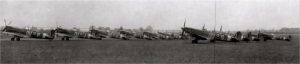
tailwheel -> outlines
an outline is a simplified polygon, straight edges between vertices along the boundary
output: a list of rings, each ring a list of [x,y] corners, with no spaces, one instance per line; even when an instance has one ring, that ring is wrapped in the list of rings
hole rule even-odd
[[[61,40],[65,40],[64,36],[62,39],[61,37]]]

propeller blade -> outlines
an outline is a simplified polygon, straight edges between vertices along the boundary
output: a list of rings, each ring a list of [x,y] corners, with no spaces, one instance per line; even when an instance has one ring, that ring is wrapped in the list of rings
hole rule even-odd
[[[182,30],[181,37],[182,39],[184,35],[184,30]],[[186,18],[184,22],[183,28],[185,28],[186,20]]]
[[[6,25],[10,25],[12,22],[13,21],[8,21],[10,22]]]
[[[6,27],[7,25],[7,23],[5,18],[4,21]]]
[[[186,23],[186,21],[185,19],[183,27],[185,27]]]
[[[2,31],[3,33],[6,29],[6,25]]]

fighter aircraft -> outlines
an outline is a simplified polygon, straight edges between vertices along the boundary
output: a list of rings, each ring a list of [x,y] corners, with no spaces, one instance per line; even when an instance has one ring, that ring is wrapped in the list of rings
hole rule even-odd
[[[214,34],[211,33],[205,30],[200,30],[188,27],[183,27],[182,30],[187,33],[192,37],[195,39],[191,41],[193,42],[191,43],[198,43],[198,40],[209,40],[211,42],[215,42]]]
[[[91,39],[102,40],[102,38],[106,38],[108,35],[108,31],[107,30],[103,30],[95,29],[95,26],[90,26],[89,31],[90,32],[87,32],[81,33],[80,39],[81,38]]]
[[[291,35],[278,35],[273,37],[275,38],[273,39],[280,40],[291,41],[292,37]]]
[[[187,27],[185,26],[186,22],[185,20],[184,25],[182,28],[182,36],[183,34],[183,33],[187,33],[192,37],[193,37],[194,40],[192,40],[192,43],[198,43],[198,40],[203,40],[213,42],[215,42],[215,34],[206,30],[206,29],[203,28],[205,27],[204,25],[202,30],[201,30],[193,28]]]
[[[76,31],[71,29],[66,29],[59,27],[56,28],[55,31],[56,36],[61,37],[61,40],[69,40],[69,38],[76,38],[76,37],[80,38],[89,39],[93,39],[102,40],[102,38],[106,38],[108,36],[108,32],[106,31],[101,30],[97,30],[93,27],[95,26],[91,26],[89,32]],[[81,29],[79,28],[73,27],[75,28],[73,29]]]
[[[25,37],[29,38],[33,38],[46,39],[53,39],[54,37],[53,38],[54,34],[54,31],[52,30],[47,30],[42,32],[38,31],[31,31],[27,29],[17,28],[19,27],[7,26],[12,23],[10,21],[8,25],[6,22],[7,22],[4,18],[5,26],[2,31],[3,34],[7,34],[11,36],[12,36],[11,41],[15,41],[13,40],[20,41],[22,37],[23,38],[27,38]]]
[[[103,40],[101,39],[103,38],[107,38],[105,37],[109,34],[108,33],[97,30],[91,30],[88,32],[78,32],[78,34],[76,34],[78,38],[89,39]]]
[[[61,37],[61,40],[69,40],[69,38],[71,38],[76,37],[75,33],[76,35],[76,31],[68,29],[60,28],[62,27],[58,27],[55,29],[55,33],[56,37]]]
[[[120,38],[124,40],[128,40],[133,37],[134,37],[134,33],[132,32],[121,29],[119,32],[120,34]]]
[[[128,40],[133,37],[134,37],[135,33],[130,30],[123,29],[122,25],[120,28],[112,31],[112,33],[111,37],[114,38],[119,39]]]
[[[258,33],[258,37],[262,37],[263,39],[263,41],[272,40],[273,40],[274,36],[275,35],[264,33]]]
[[[169,40],[180,39],[181,37],[179,33],[173,32],[156,32],[158,33],[158,37],[163,40]]]
[[[245,41],[248,41],[246,42],[251,41],[261,41],[276,40],[282,40],[289,41],[291,38],[291,36],[286,37],[282,36],[276,36],[275,34],[262,32],[260,30],[257,32],[248,32],[246,35],[245,33],[242,37],[244,42]]]
[[[233,34],[228,32],[227,33],[222,31],[222,25],[219,32],[215,32],[215,40],[217,41],[221,41],[234,42],[238,42],[237,38],[239,38],[235,35],[237,34]],[[204,28],[203,27],[203,29],[204,29]]]
[[[262,41],[273,40],[275,37],[275,35],[273,34],[264,33],[259,31],[253,34],[252,32],[248,32],[247,36],[246,36],[249,41],[257,41],[264,40]],[[244,38],[245,40],[245,37]]]
[[[205,24],[203,25],[202,30],[189,27],[187,27],[185,26],[186,22],[185,20],[183,27],[182,28],[182,36],[184,33],[188,33],[190,37],[191,36],[193,38],[192,43],[198,43],[198,40],[202,40],[206,41],[205,43],[213,42],[218,41],[234,41],[237,39],[230,34],[229,33],[227,34],[223,32],[222,31],[222,27],[221,25],[220,31],[219,33],[214,30],[215,31],[209,31],[206,29],[205,28]]]
[[[167,39],[173,39],[171,34],[169,33],[157,32],[159,34],[159,38],[164,40]]]
[[[154,33],[145,31],[143,33],[143,38],[149,40],[151,40],[158,39],[158,35]]]
[[[102,40],[102,38],[106,38],[108,36],[108,32],[106,31],[93,29],[91,30],[90,31],[90,32],[92,36],[92,37],[89,38],[91,39],[95,39]]]
[[[138,39],[144,39],[143,31],[135,31],[135,33],[134,37]]]

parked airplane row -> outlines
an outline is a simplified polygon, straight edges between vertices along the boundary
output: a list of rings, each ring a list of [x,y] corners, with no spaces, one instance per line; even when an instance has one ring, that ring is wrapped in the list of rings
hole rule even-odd
[[[208,42],[223,41],[237,42],[242,41],[248,41],[246,42],[253,41],[258,41],[263,40],[265,41],[275,39],[281,40],[285,40],[289,41],[291,37],[281,36],[283,37],[275,37],[274,35],[260,32],[256,33],[253,33],[249,32],[246,34],[242,34],[242,32],[232,33],[227,33],[222,31],[222,27],[221,27],[219,32],[218,32],[214,30],[208,31],[210,30],[205,29],[205,26],[202,27],[202,30],[189,27],[186,27],[185,24],[187,22],[184,22],[184,26],[182,27],[182,31],[181,35],[178,33],[157,32],[141,31],[132,31],[126,30],[121,27],[120,29],[116,30],[106,31],[108,30],[98,30],[94,28],[92,28],[88,31],[87,32],[72,30],[74,29],[67,29],[60,27],[55,27],[54,29],[50,29],[41,31],[36,31],[27,29],[17,28],[19,27],[10,26],[6,24],[6,20],[4,18],[5,26],[2,31],[2,34],[7,34],[11,35],[11,41],[20,41],[22,37],[23,38],[28,38],[47,39],[52,40],[55,38],[59,38],[62,40],[70,40],[70,38],[77,38],[90,39],[101,40],[104,38],[109,38],[107,37],[113,38],[127,40],[129,40],[133,38],[144,39],[150,40],[159,39],[165,40],[180,39],[188,39],[191,37],[193,38],[192,43],[198,43],[198,40],[203,40]]]
[[[128,40],[134,38],[145,39],[149,40],[158,39],[179,39],[180,37],[179,35],[175,35],[175,33],[170,33],[160,32],[156,33],[147,31],[142,31],[136,32],[125,30],[122,28],[121,28],[117,30],[105,31],[107,30],[98,30],[94,28],[92,28],[88,31],[87,32],[72,30],[74,29],[67,29],[60,27],[55,27],[54,29],[50,29],[41,31],[37,31],[23,28],[13,27],[15,26],[10,26],[6,24],[6,20],[4,18],[5,26],[2,31],[2,34],[7,34],[11,36],[11,41],[20,41],[22,37],[23,38],[30,38],[47,39],[52,40],[55,38],[59,38],[62,40],[70,40],[70,38],[76,38],[91,39],[102,40],[102,38],[107,38],[109,37],[119,39]]]
[[[212,42],[212,43],[216,41],[223,41],[234,42],[247,41],[245,42],[254,41],[259,41],[264,40],[262,41],[273,40],[283,40],[290,41],[292,37],[290,36],[292,35],[286,36],[277,36],[276,38],[274,34],[271,34],[260,32],[255,33],[249,32],[245,34],[241,34],[243,33],[239,31],[235,33],[227,33],[222,31],[222,25],[219,32],[214,30],[208,31],[210,30],[205,29],[205,24],[202,28],[202,30],[189,27],[185,27],[185,23],[187,22],[184,22],[184,26],[182,27],[183,33],[182,31],[182,35],[185,33],[189,34],[189,36],[193,38],[192,43],[198,43],[199,40],[207,41],[205,42],[201,42],[203,43],[207,43]]]

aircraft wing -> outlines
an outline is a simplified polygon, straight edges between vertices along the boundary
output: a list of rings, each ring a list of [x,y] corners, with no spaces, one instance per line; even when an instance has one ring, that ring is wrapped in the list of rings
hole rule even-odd
[[[170,35],[166,33],[158,32],[159,34],[167,36],[171,36]]]
[[[186,27],[181,29],[183,30],[183,31],[187,33],[192,37],[194,37],[198,39],[204,40],[208,40],[210,38],[209,33],[209,32],[202,30],[195,29],[193,28]]]
[[[208,36],[204,36],[195,34],[190,34],[191,36],[201,40],[208,40],[210,38]]]
[[[62,33],[55,33],[57,36],[62,37],[72,37],[74,36]]]
[[[2,32],[3,34],[7,34],[11,36],[15,36],[23,38],[25,37],[29,37],[29,36],[22,34],[15,33],[9,32]]]
[[[102,38],[106,38],[108,36],[103,34],[98,34],[97,36]]]

